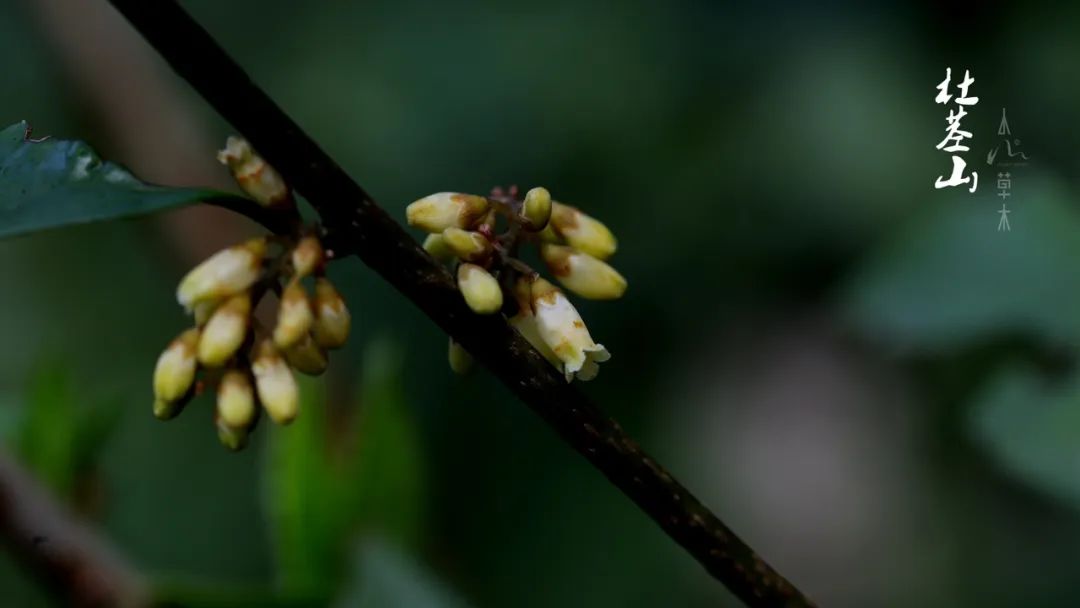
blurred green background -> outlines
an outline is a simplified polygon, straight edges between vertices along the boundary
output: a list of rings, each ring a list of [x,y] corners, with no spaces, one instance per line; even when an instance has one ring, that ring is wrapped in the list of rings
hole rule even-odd
[[[1045,12],[1028,5],[797,3],[611,2],[278,2],[190,0],[183,3],[277,101],[397,218],[411,200],[438,190],[485,192],[495,184],[541,185],[606,222],[621,240],[613,263],[631,282],[623,301],[578,305],[594,336],[614,354],[596,381],[582,387],[768,560],[824,606],[1074,606],[1080,592],[1080,375],[1075,364],[1080,335],[1080,169],[1072,124],[1080,124],[1078,6]],[[157,354],[186,323],[172,292],[186,268],[255,228],[218,210],[196,209],[153,218],[66,229],[0,243],[0,430],[12,452],[95,525],[133,564],[190,604],[267,606],[271,596],[347,606],[736,606],[734,599],[488,374],[457,378],[445,366],[445,336],[358,261],[338,263],[330,271],[354,312],[354,336],[322,382],[305,385],[305,412],[293,428],[260,427],[252,448],[236,456],[217,446],[207,397],[169,425],[150,415],[150,377]],[[83,139],[151,182],[229,187],[228,176],[212,157],[230,130],[102,1],[4,0],[0,2],[0,123],[30,120],[36,133]],[[946,68],[972,71],[979,101],[963,124],[976,135],[966,161],[981,173],[978,193],[932,189],[950,159],[937,150],[947,109],[932,101]],[[985,165],[1003,107],[1031,163],[1012,169],[1011,232],[998,232],[996,168]],[[50,596],[8,554],[0,556],[0,604],[46,606]]]

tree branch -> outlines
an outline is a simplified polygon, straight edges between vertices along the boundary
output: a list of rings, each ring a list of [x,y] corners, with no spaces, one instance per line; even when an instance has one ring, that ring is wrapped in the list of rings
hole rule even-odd
[[[48,495],[47,491],[5,454],[0,451],[0,535],[18,558],[43,579],[50,589],[64,597],[69,605],[80,606],[133,608],[150,605],[150,595],[141,577],[131,569],[104,543]]]
[[[750,607],[811,606],[812,602],[767,564],[642,449],[618,426],[566,380],[500,317],[476,315],[467,308],[449,272],[425,253],[416,241],[294,123],[174,0],[110,0],[175,70],[250,142],[318,212],[324,225],[350,249],[335,254],[353,253],[403,294],[483,364],[625,494],[711,573]]]

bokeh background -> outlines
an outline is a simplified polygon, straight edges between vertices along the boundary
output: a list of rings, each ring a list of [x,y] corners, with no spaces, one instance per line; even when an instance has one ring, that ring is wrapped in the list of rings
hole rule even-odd
[[[1080,215],[1076,126],[1080,121],[1076,5],[1044,12],[1028,5],[941,3],[825,3],[587,2],[281,2],[190,0],[183,3],[277,101],[397,218],[414,198],[443,189],[482,193],[497,184],[541,185],[606,222],[621,240],[613,263],[631,282],[622,302],[579,304],[593,335],[615,355],[585,390],[772,563],[825,606],[1074,606],[1080,596]],[[737,606],[731,596],[486,372],[456,378],[445,365],[446,339],[431,322],[355,260],[334,265],[331,272],[353,309],[355,334],[323,381],[306,385],[305,412],[294,428],[260,427],[251,448],[236,456],[217,446],[208,397],[167,425],[150,415],[150,374],[159,351],[187,323],[172,294],[179,277],[203,256],[257,231],[245,220],[215,209],[189,209],[152,218],[59,230],[0,243],[0,433],[8,450],[174,600],[189,605],[255,605],[600,607]],[[232,187],[213,153],[231,131],[102,0],[0,1],[0,123],[30,120],[38,134],[84,139],[151,182]],[[946,67],[973,72],[978,103],[963,122],[975,135],[967,161],[981,173],[978,193],[931,187],[950,160],[934,147],[944,134],[946,108],[932,102]],[[986,164],[1003,106],[1030,162],[1012,170],[1010,232],[1000,232],[995,168]],[[50,593],[5,552],[0,555],[0,603],[7,606],[51,605]]]

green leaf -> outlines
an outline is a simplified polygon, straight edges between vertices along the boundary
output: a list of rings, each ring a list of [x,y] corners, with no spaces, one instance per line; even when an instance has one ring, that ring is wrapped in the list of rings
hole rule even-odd
[[[976,398],[971,412],[970,427],[976,440],[994,457],[1005,471],[1020,482],[1030,485],[1077,508],[1080,508],[1080,477],[1077,473],[1077,466],[1080,462],[1080,374],[1075,374],[1064,382],[1050,385],[1033,370],[1014,366],[996,374]]]
[[[42,365],[31,377],[22,414],[13,433],[19,455],[24,464],[49,486],[58,495],[70,499],[73,495],[80,476],[95,466],[102,447],[118,424],[122,410],[118,402],[95,404],[90,407],[81,407],[70,385],[69,373],[61,365]]]
[[[403,354],[391,341],[374,341],[365,350],[355,434],[359,443],[346,462],[347,477],[355,489],[354,502],[358,524],[364,531],[373,531],[404,546],[415,546],[420,540],[425,505],[423,452],[420,434],[403,392]]]
[[[381,608],[391,606],[407,606],[411,608],[467,608],[467,604],[408,555],[390,545],[379,542],[368,541],[360,545],[355,553],[353,573],[336,604],[337,608]]]
[[[59,366],[40,369],[34,374],[30,382],[23,420],[18,437],[18,453],[23,462],[34,474],[59,495],[69,497],[74,487],[75,477],[74,446],[76,442],[77,426],[68,376]]]
[[[1080,339],[1080,216],[1061,185],[1033,174],[1023,182],[1017,181],[1016,202],[1010,203],[1011,232],[998,231],[1000,201],[993,198],[993,191],[953,200],[937,200],[887,244],[869,256],[841,293],[841,305],[847,319],[864,331],[906,348],[948,350],[993,333],[1020,332],[1047,339],[1074,342]]]
[[[288,593],[314,594],[331,592],[339,579],[345,548],[342,489],[336,485],[327,450],[328,436],[325,396],[321,381],[304,378],[301,382],[301,410],[296,420],[290,427],[273,429],[264,470],[265,502],[271,525],[271,535],[276,557],[279,588]]]
[[[344,559],[355,534],[377,534],[400,544],[414,544],[420,539],[423,508],[423,470],[420,438],[402,392],[402,359],[400,351],[388,342],[376,342],[365,351],[365,364],[361,374],[360,403],[358,411],[338,412],[327,403],[321,381],[305,379],[301,385],[301,413],[290,427],[273,430],[264,472],[265,500],[278,567],[279,586],[284,592],[311,595],[332,593],[342,579]]]
[[[103,161],[85,142],[50,138],[40,141],[26,139],[27,122],[20,122],[0,131],[0,238],[11,237],[64,226],[143,215],[201,201],[237,198],[227,193],[206,189],[174,188],[145,184],[119,165]]]

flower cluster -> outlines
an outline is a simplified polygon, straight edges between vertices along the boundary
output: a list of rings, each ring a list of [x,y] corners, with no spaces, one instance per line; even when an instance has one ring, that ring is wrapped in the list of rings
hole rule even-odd
[[[188,273],[181,281],[176,292],[179,303],[194,317],[194,326],[178,335],[159,357],[153,377],[155,417],[166,420],[177,416],[189,400],[209,383],[217,383],[216,424],[220,441],[231,450],[241,449],[258,420],[260,407],[278,424],[289,424],[298,413],[299,395],[293,370],[319,376],[328,367],[328,351],[345,345],[352,319],[341,296],[325,275],[326,254],[318,238],[312,234],[256,238],[215,253]],[[232,137],[219,158],[231,167],[241,186],[263,206],[291,204],[291,195],[278,174],[256,155],[244,141]],[[280,298],[274,326],[267,332],[253,315],[255,307],[271,291]]]
[[[553,201],[547,189],[538,186],[519,198],[517,188],[496,189],[488,196],[444,192],[430,195],[410,204],[406,210],[408,223],[429,233],[423,245],[436,259],[452,263],[459,288],[468,307],[477,314],[505,314],[513,327],[570,380],[592,380],[599,371],[598,364],[611,357],[602,345],[595,343],[575,307],[562,291],[543,278],[518,257],[523,244],[534,243],[550,272],[566,289],[586,299],[605,300],[621,298],[627,287],[626,279],[605,261],[616,251],[616,241],[610,230],[602,223],[574,207]],[[471,367],[471,356],[458,344],[450,340],[449,363],[454,372],[463,373]],[[500,222],[506,229],[499,233]]]

